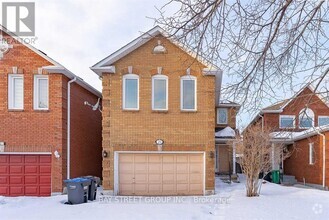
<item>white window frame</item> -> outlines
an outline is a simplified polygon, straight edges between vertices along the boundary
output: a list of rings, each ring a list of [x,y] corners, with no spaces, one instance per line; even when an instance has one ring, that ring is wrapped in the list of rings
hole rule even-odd
[[[289,128],[287,129],[295,128],[296,126],[296,116],[294,115],[280,115],[279,120],[279,128],[281,129],[285,129]],[[281,122],[281,118],[289,118],[293,119],[293,127],[282,127]]]
[[[13,110],[23,110],[24,108],[24,78],[23,74],[9,74],[8,77],[8,109]],[[22,102],[22,107],[20,108],[14,107],[14,87],[13,82],[15,78],[18,78],[23,80],[23,92],[22,97],[23,95]]]
[[[299,119],[299,128],[302,129],[308,129],[314,127],[315,119],[315,115],[313,110],[309,108],[305,108],[300,111],[298,119]],[[300,126],[301,122],[301,120],[303,117],[304,116],[305,116],[312,119],[312,123],[311,127],[304,127]],[[312,116],[311,118],[309,115],[303,113],[306,112],[308,110],[310,110],[313,115]]]
[[[180,97],[181,107],[181,111],[197,111],[197,78],[194,76],[188,75],[184,75],[186,76],[182,76],[180,80],[181,81],[180,86]],[[184,109],[183,106],[183,83],[186,79],[186,81],[193,80],[195,81],[195,92],[194,96],[195,100],[194,99],[195,104],[194,109]]]
[[[217,108],[217,124],[221,125],[225,125],[228,124],[228,109],[226,108]],[[226,122],[224,123],[220,123],[219,120],[219,110],[221,110],[222,109],[226,111]]]
[[[123,106],[123,110],[139,110],[139,76],[137,74],[129,73],[130,74],[125,74],[123,77],[123,83],[122,92]],[[126,79],[137,79],[137,108],[128,108],[126,107],[125,98]]]
[[[33,102],[34,110],[49,110],[49,77],[46,75],[34,75],[34,87],[33,98]],[[48,90],[47,97],[47,107],[45,108],[39,107],[39,80],[42,79],[47,79],[47,86]]]
[[[161,111],[167,111],[168,109],[168,76],[160,74],[159,74],[152,76],[152,110]],[[155,81],[156,80],[158,79],[167,81],[166,82],[166,105],[164,109],[159,108],[155,108],[154,103],[155,105],[155,99],[154,101],[155,96],[154,91],[155,93],[154,89]]]
[[[314,143],[309,143],[309,165],[314,165],[315,164],[314,151]]]
[[[329,116],[318,116],[318,126],[320,126],[320,122],[319,124],[320,120],[321,119],[326,119],[327,118],[328,120]],[[324,126],[326,125],[321,125]]]

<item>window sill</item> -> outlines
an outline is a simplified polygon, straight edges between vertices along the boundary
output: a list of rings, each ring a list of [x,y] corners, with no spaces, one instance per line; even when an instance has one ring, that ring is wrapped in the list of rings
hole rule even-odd
[[[123,112],[138,112],[141,110],[137,109],[122,109]]]
[[[167,113],[170,111],[166,110],[152,110],[152,113]]]
[[[180,110],[182,114],[183,113],[197,113],[197,110]]]
[[[24,112],[24,109],[8,109],[8,112]]]
[[[48,109],[32,109],[36,112],[42,112],[47,113],[51,111]]]

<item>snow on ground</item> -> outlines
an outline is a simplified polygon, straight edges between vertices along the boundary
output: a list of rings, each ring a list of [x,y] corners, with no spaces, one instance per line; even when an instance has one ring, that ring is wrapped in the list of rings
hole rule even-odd
[[[0,197],[0,220],[31,219],[54,219],[58,220],[71,219],[85,220],[100,219],[118,219],[122,220],[129,219],[140,219],[144,220],[151,219],[168,219],[172,220],[195,219],[252,219],[256,220],[267,219],[302,219],[304,220],[329,219],[329,192],[320,190],[291,187],[287,187],[269,183],[263,184],[261,196],[252,198],[245,197],[244,183],[236,183],[228,184],[223,182],[217,177],[216,182],[217,193],[213,196],[201,197],[145,197],[141,199],[140,197],[109,197],[99,196],[103,201],[96,201],[78,205],[65,205],[66,199],[66,195],[48,197],[44,198],[30,197],[18,197],[14,198],[6,197]],[[157,200],[156,204],[152,203],[152,199]]]

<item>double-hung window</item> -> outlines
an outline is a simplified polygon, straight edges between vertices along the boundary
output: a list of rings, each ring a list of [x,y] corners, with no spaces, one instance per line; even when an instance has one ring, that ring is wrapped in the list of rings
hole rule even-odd
[[[23,110],[24,108],[24,80],[23,75],[19,74],[11,74],[9,75],[8,76],[8,108],[14,110]]]
[[[44,75],[35,75],[34,78],[34,109],[37,110],[48,110],[49,106],[49,85],[48,76]]]
[[[318,116],[318,126],[320,126],[329,125],[329,116]]]
[[[139,76],[135,74],[127,74],[123,76],[123,109],[126,110],[139,110]]]
[[[152,110],[168,110],[168,77],[164,75],[158,74],[159,75],[154,75],[152,78]]]
[[[197,81],[196,77],[190,75],[186,75],[186,76],[181,77],[181,110],[188,111],[196,111],[197,109]]]
[[[217,108],[217,124],[228,124],[228,109],[226,108]]]
[[[280,115],[280,124],[279,122],[280,128],[295,128],[295,116],[291,115]]]

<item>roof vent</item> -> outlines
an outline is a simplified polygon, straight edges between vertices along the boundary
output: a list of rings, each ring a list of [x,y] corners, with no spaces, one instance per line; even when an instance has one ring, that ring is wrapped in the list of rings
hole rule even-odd
[[[162,54],[166,53],[166,48],[162,45],[160,40],[158,40],[158,45],[154,47],[153,52],[155,54]]]

